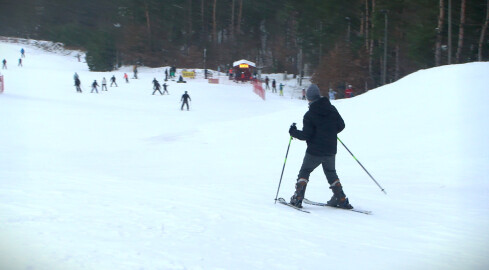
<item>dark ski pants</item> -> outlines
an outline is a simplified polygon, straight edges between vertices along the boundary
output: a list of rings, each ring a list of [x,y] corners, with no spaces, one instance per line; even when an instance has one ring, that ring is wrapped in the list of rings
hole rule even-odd
[[[117,83],[115,81],[111,82],[111,85],[110,85],[112,88],[113,84],[117,85],[115,86],[118,87]]]
[[[156,94],[154,93],[158,91],[159,93],[160,91],[161,96],[162,95],[164,94],[159,90],[161,89],[155,89],[152,94],[152,95]]]
[[[187,110],[189,110],[189,105],[188,101],[185,101],[182,103],[181,110],[183,110],[185,104],[187,106]]]
[[[334,182],[339,179],[335,169],[335,155],[317,156],[312,155],[308,153],[306,153],[297,179],[304,178],[309,180],[309,177],[313,170],[317,168],[321,164],[329,184],[335,183]]]

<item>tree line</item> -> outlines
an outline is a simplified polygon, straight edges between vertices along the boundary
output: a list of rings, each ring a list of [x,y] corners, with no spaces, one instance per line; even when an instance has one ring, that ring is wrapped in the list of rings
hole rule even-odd
[[[489,60],[489,40],[487,33],[489,14],[489,0],[245,0],[31,0],[15,1],[1,0],[0,35],[42,39],[62,42],[68,46],[87,50],[87,62],[91,70],[112,70],[122,65],[144,65],[153,67],[167,65],[185,67],[221,69],[228,68],[231,62],[242,58],[256,62],[264,73],[284,72],[312,77],[323,89],[331,88],[340,89],[349,84],[353,85],[357,94],[367,90],[396,80],[416,70],[447,64]]]

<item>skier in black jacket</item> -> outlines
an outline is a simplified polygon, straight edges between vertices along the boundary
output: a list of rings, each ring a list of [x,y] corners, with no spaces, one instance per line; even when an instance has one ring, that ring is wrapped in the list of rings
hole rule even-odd
[[[80,93],[82,93],[82,89],[80,87],[81,83],[78,77],[76,77],[75,80],[76,91]]]
[[[155,78],[153,81],[154,86],[153,87],[154,90],[152,94],[153,96],[156,92],[157,90],[162,96],[163,94],[160,89],[161,89],[161,85],[159,83]]]
[[[185,104],[187,107],[187,112],[189,109],[189,105],[188,101],[190,100],[191,102],[191,100],[190,96],[189,96],[187,91],[186,90],[184,94],[183,94],[181,99],[182,103],[181,110],[183,110]]]
[[[92,84],[92,88],[91,93],[93,93],[93,91],[97,91],[95,92],[98,93],[98,89],[97,87],[99,86],[96,80],[94,80],[94,82]]]
[[[342,131],[345,127],[344,121],[336,108],[332,105],[327,97],[321,97],[319,89],[317,85],[312,84],[306,91],[306,96],[309,103],[309,109],[304,116],[303,121],[303,131],[297,130],[296,126],[292,125],[289,130],[291,136],[300,140],[305,140],[307,143],[307,150],[298,177],[296,185],[296,190],[291,199],[290,203],[298,207],[302,207],[302,203],[311,172],[321,164],[328,181],[333,192],[333,196],[327,203],[332,206],[349,209],[353,208],[349,203],[349,201],[344,192],[335,168],[335,156],[337,152],[337,134]]]
[[[169,93],[167,89],[168,85],[165,83],[162,85],[164,90],[163,93],[164,95],[165,91],[169,96]]]
[[[115,84],[117,88],[118,86],[116,82],[116,78],[115,75],[113,75],[110,80],[111,80],[111,84],[110,85],[112,88],[113,84]]]

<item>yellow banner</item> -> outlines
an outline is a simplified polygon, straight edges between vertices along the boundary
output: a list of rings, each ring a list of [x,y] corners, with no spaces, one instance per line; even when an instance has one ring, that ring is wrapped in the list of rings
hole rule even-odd
[[[191,79],[195,78],[195,72],[191,71],[182,71],[182,76],[186,78],[193,78]]]

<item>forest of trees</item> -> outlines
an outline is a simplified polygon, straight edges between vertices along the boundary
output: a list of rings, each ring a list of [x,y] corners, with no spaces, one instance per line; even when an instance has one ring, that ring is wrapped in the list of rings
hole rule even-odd
[[[284,72],[309,76],[324,89],[331,87],[338,89],[352,83],[357,94],[377,86],[394,81],[416,70],[447,64],[489,60],[489,40],[487,31],[489,16],[489,0],[235,0],[24,0],[20,1],[0,0],[0,35],[62,42],[69,47],[87,50],[87,62],[91,70],[113,70],[119,66],[136,64],[154,67],[168,65],[193,68],[226,68],[234,61],[244,58],[256,62],[264,73]]]

